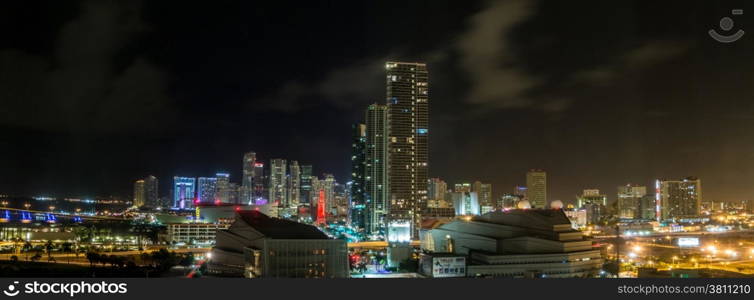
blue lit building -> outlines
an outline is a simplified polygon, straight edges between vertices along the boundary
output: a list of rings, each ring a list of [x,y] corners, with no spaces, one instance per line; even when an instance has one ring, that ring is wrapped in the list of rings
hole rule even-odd
[[[184,177],[174,176],[173,197],[173,207],[179,209],[183,209],[192,208],[195,195],[196,183],[196,179],[192,177]]]

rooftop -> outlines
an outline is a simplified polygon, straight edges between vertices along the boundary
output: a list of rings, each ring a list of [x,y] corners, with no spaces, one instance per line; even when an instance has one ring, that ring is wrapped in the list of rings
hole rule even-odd
[[[300,223],[277,218],[272,218],[256,210],[243,210],[237,212],[238,219],[243,221],[257,231],[269,238],[276,239],[330,239],[327,235],[321,231],[316,227]]]

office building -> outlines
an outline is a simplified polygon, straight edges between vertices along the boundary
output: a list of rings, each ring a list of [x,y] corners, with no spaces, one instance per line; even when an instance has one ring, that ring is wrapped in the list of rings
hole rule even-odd
[[[526,180],[527,182],[527,191],[526,189],[527,198],[529,202],[533,208],[545,208],[547,204],[547,188],[546,171],[539,169],[532,169],[527,172]]]
[[[282,206],[287,206],[288,203],[286,189],[287,183],[287,163],[285,159],[272,159],[270,162],[270,170],[268,190],[269,194],[268,200],[274,205],[279,207]]]
[[[151,175],[144,178],[145,201],[145,205],[151,208],[158,208],[163,206],[159,198],[159,194],[158,187],[159,186],[158,179],[154,176]]]
[[[179,209],[188,209],[193,208],[194,200],[195,196],[196,182],[196,178],[190,177],[183,177],[175,176],[173,186],[173,207]]]
[[[562,210],[528,209],[526,210],[512,210],[505,212],[494,212],[466,219],[457,219],[453,221],[422,232],[421,247],[426,253],[467,256],[465,271],[466,277],[517,277],[540,278],[581,278],[598,276],[605,260],[600,250],[592,246],[592,241],[584,236],[580,231],[573,229],[571,222]]]
[[[253,176],[253,187],[252,196],[253,204],[260,205],[265,205],[269,203],[268,199],[268,195],[266,187],[267,186],[265,174],[265,170],[264,163],[258,161],[254,163]]]
[[[307,206],[311,206],[312,197],[311,193],[312,189],[312,165],[300,165],[301,172],[301,176],[300,199],[301,203]]]
[[[454,186],[454,192],[458,192],[467,193],[472,192],[472,187],[471,183],[456,183]]]
[[[641,206],[641,199],[648,193],[645,186],[626,184],[628,185],[618,186],[617,190],[618,212],[618,217],[626,219],[642,219]]]
[[[246,152],[243,157],[243,164],[242,173],[243,171],[241,186],[241,195],[243,203],[254,203],[253,200],[254,199],[253,195],[255,176],[254,168],[256,161],[256,152]]]
[[[475,181],[472,186],[472,192],[474,192],[478,195],[480,208],[482,206],[482,213],[485,213],[495,209],[495,204],[492,197],[492,184],[483,183],[479,181]]]
[[[291,160],[289,166],[288,182],[287,187],[287,202],[285,207],[297,209],[300,203],[300,196],[301,174],[299,165],[297,161]]]
[[[698,217],[701,212],[702,193],[701,180],[695,177],[689,177],[679,180],[656,180],[656,194],[657,206],[660,210],[658,216],[663,220],[682,218],[691,218]]]
[[[250,278],[348,278],[349,272],[346,241],[329,238],[316,227],[286,220],[269,217],[257,211],[239,211],[232,225],[227,230],[219,230],[216,235],[216,243],[212,251],[211,259],[208,263],[208,272],[230,276],[234,275]]]
[[[446,182],[439,178],[430,178],[428,184],[428,202],[427,207],[432,208],[437,208],[442,207],[445,200],[445,196],[447,192],[448,187]]]
[[[231,191],[229,173],[216,173],[216,193],[215,197],[216,197],[215,201],[221,203],[230,203],[230,197]]]
[[[145,189],[145,181],[143,180],[137,180],[134,185],[133,200],[133,206],[140,207],[144,205],[145,205],[145,200],[146,196]]]
[[[217,187],[218,177],[198,177],[197,194],[197,203],[206,204],[220,202],[217,196]]]
[[[367,234],[375,236],[386,234],[386,215],[389,202],[388,195],[389,191],[388,168],[388,135],[387,106],[375,104],[373,104],[368,107],[366,114],[366,142],[365,185],[365,199],[366,207],[365,230]]]
[[[429,93],[428,72],[425,63],[386,62],[386,102],[388,109],[389,175],[389,216],[390,222],[410,222],[413,237],[417,237],[421,213],[426,208],[427,198],[429,123]]]

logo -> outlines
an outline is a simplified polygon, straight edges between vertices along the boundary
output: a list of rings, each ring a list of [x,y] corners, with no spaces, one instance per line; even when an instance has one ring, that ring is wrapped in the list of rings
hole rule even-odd
[[[729,35],[724,35],[720,34],[714,29],[710,29],[708,33],[714,39],[719,42],[724,43],[730,43],[734,42],[738,40],[743,36],[745,32],[740,29],[734,33]],[[734,25],[734,21],[729,17],[723,17],[719,23],[719,27],[724,31],[730,31]],[[743,15],[743,9],[733,9],[731,13],[733,15]]]
[[[16,285],[20,283],[18,281],[14,281],[13,284],[8,285],[7,289],[2,292],[7,296],[12,297],[13,297],[19,294],[20,292],[16,286]]]
[[[58,294],[67,295],[72,298],[80,294],[127,294],[127,283],[115,283],[103,281],[99,282],[88,282],[84,281],[76,282],[55,282],[51,283],[35,281],[19,284],[19,281],[14,281],[2,292],[7,296],[14,297],[21,293],[28,294]]]

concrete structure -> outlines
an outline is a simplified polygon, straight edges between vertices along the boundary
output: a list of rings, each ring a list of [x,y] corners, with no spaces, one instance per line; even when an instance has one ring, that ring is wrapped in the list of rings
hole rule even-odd
[[[226,230],[218,231],[216,244],[212,251],[211,259],[208,265],[209,272],[255,278],[261,277],[268,278],[346,278],[349,274],[346,242],[329,238],[316,227],[286,220],[269,217],[257,211],[240,211],[236,214],[234,223]]]
[[[386,102],[388,115],[389,171],[389,196],[388,215],[389,223],[407,221],[412,224],[412,236],[418,236],[418,230],[422,212],[426,208],[427,198],[427,192],[429,144],[429,87],[427,67],[425,63],[397,62],[386,62]]]
[[[458,219],[430,230],[422,231],[421,244],[422,249],[431,253],[448,253],[461,254],[467,256],[467,265],[466,272],[468,277],[592,277],[598,275],[603,263],[603,258],[600,250],[593,247],[590,239],[584,237],[580,231],[573,229],[571,223],[562,210],[549,210],[530,209],[526,210],[512,210],[505,212],[495,212],[467,219]]]
[[[227,224],[199,223],[175,223],[171,224],[167,224],[167,240],[172,243],[199,244],[214,244],[216,232],[222,229],[226,229],[230,226]]]
[[[532,169],[527,172],[526,176],[527,188],[526,192],[527,196],[527,199],[533,208],[545,208],[547,201],[547,188],[546,171],[539,169]]]

